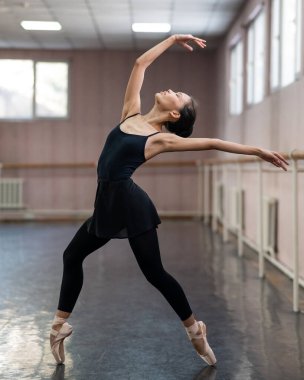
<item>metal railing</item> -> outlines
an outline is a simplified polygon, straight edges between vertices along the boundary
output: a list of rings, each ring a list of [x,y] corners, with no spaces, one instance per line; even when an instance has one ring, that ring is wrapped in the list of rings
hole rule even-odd
[[[205,175],[204,186],[204,207],[205,213],[204,218],[205,224],[209,223],[209,214],[211,218],[212,231],[218,231],[218,220],[222,225],[223,242],[227,242],[229,226],[228,221],[228,208],[227,174],[230,169],[237,173],[237,188],[241,191],[243,187],[242,184],[242,173],[247,170],[246,167],[248,163],[255,163],[255,170],[248,169],[256,175],[258,183],[257,201],[259,206],[257,219],[259,235],[258,241],[254,242],[248,239],[245,235],[242,227],[243,223],[243,204],[239,198],[238,211],[237,244],[238,254],[240,258],[243,254],[243,244],[245,243],[255,250],[258,254],[259,278],[265,277],[265,258],[286,275],[293,280],[293,312],[299,312],[299,286],[304,287],[304,282],[299,275],[299,201],[298,174],[304,172],[304,167],[299,168],[298,161],[304,160],[304,152],[294,150],[287,154],[283,154],[284,158],[291,161],[290,169],[286,172],[275,168],[264,168],[262,159],[256,158],[243,158],[232,160],[206,160],[203,162]],[[264,184],[263,173],[267,172],[279,174],[291,174],[291,189],[292,193],[291,216],[292,234],[290,243],[292,247],[293,264],[291,269],[288,268],[275,258],[271,256],[265,255],[263,244],[264,240],[263,210]],[[216,192],[219,171],[222,173],[222,183],[224,187],[224,196],[225,212],[222,218],[220,218],[219,211],[219,201]],[[209,210],[209,192],[211,188],[212,208],[213,209]],[[211,177],[207,174],[212,173]]]
[[[13,176],[17,179],[21,176],[27,184],[27,170],[34,170],[43,173],[44,177],[51,169],[51,175],[55,177],[56,175],[53,170],[59,171],[67,169],[75,171],[79,169],[94,169],[94,181],[96,178],[96,174],[97,162],[67,162],[63,163],[0,163],[0,176],[7,172],[12,173],[17,173]],[[26,203],[25,209],[20,213],[12,215],[11,217],[16,218],[24,216],[25,219],[37,219],[39,214],[39,219],[46,219],[52,216],[52,221],[55,218],[65,221],[67,214],[74,218],[89,216],[92,211],[91,209],[73,210],[50,208],[52,209],[40,209],[38,210],[32,209],[30,204]],[[180,210],[176,209],[168,210],[158,210],[161,217],[176,218],[182,218],[180,217],[191,218],[196,217],[200,218],[203,214],[203,203],[200,195],[203,188],[203,184],[201,180],[199,182],[199,188],[197,201],[198,207],[194,206],[187,210]],[[164,168],[179,169],[183,168],[186,170],[196,168],[200,179],[202,174],[201,161],[199,160],[164,161],[159,160],[152,162],[147,162],[142,166],[149,168]],[[196,171],[194,171],[193,175],[196,180]],[[8,213],[3,217],[9,219]]]
[[[211,218],[211,227],[214,232],[219,232],[218,223],[222,224],[223,241],[227,242],[229,238],[228,189],[227,180],[229,171],[234,171],[237,175],[236,187],[240,192],[242,188],[242,174],[246,171],[251,171],[256,175],[258,183],[257,201],[259,206],[258,210],[257,227],[259,232],[258,241],[254,242],[245,235],[243,229],[243,203],[240,196],[238,197],[237,218],[238,222],[236,230],[237,240],[237,250],[239,258],[243,256],[243,247],[245,243],[258,253],[258,276],[262,279],[265,275],[265,259],[270,262],[293,281],[293,312],[299,312],[299,286],[304,287],[304,280],[300,278],[299,271],[299,201],[298,176],[304,169],[298,165],[298,161],[304,160],[304,152],[294,150],[289,153],[281,154],[292,162],[287,172],[275,168],[265,168],[262,160],[256,157],[243,157],[236,159],[215,159],[180,161],[158,161],[145,163],[146,167],[196,167],[198,179],[197,184],[197,209],[189,213],[190,216],[197,217],[203,220],[205,224],[209,224]],[[292,206],[291,211],[292,234],[290,243],[292,247],[293,264],[291,269],[284,265],[273,256],[265,255],[263,243],[264,224],[263,215],[264,179],[262,173],[271,173],[291,175]],[[25,169],[68,168],[96,168],[97,162],[89,163],[55,163],[0,164],[0,177],[2,169]],[[215,195],[218,190],[218,178],[221,172],[224,200],[224,213],[220,212],[219,198]],[[255,168],[248,169],[247,165],[255,163]],[[179,213],[174,210],[175,216]]]

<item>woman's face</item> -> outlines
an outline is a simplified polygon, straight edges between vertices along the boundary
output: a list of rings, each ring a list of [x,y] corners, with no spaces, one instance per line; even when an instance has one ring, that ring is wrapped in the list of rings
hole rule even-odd
[[[182,109],[185,105],[191,101],[191,97],[188,95],[184,93],[180,92],[175,92],[170,89],[156,93],[155,98],[156,103],[157,103],[161,110],[171,111],[174,110],[178,110]]]

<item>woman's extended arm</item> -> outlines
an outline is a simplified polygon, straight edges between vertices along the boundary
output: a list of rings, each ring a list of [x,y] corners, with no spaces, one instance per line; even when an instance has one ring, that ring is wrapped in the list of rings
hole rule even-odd
[[[240,144],[232,142],[224,141],[219,139],[215,139],[214,145],[214,149],[234,153],[251,155],[255,155],[264,160],[271,163],[278,167],[282,167],[286,171],[288,170],[284,164],[290,165],[279,152],[273,151],[268,150],[253,146]]]
[[[212,149],[224,151],[228,152],[249,155],[255,155],[266,161],[267,161],[278,167],[282,167],[286,171],[287,169],[284,164],[290,165],[289,164],[282,155],[277,152],[264,149],[253,146],[240,144],[232,142],[219,139],[207,138],[183,138],[176,135],[168,133],[164,133],[162,137],[163,146],[162,151],[187,151],[208,150]]]
[[[187,50],[191,51],[194,49],[187,42],[192,41],[202,48],[206,46],[203,39],[198,38],[191,35],[173,35],[168,38],[164,40],[147,51],[139,57],[137,59],[135,63],[129,79],[125,94],[123,108],[121,118],[122,121],[128,114],[140,112],[140,91],[143,83],[145,71],[148,66],[165,51],[174,44],[177,43],[186,48]]]
[[[259,156],[261,153],[262,149],[259,148],[254,146],[246,145],[241,144],[228,141],[226,141],[219,139],[214,139],[214,144],[213,142],[214,149],[227,152],[241,154],[250,155],[254,155]]]

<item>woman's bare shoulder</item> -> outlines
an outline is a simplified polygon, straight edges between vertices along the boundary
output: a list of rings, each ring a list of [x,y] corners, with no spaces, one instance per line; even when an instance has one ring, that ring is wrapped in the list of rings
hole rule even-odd
[[[208,138],[194,138],[188,137],[186,138],[178,136],[173,133],[167,133],[163,132],[155,135],[151,137],[154,145],[159,145],[159,152],[181,151],[185,151],[204,150],[213,149],[214,139]]]
[[[148,160],[157,155],[165,151],[166,141],[166,135],[169,135],[170,133],[161,132],[159,133],[154,134],[148,138],[147,139],[145,146],[145,156],[146,160]]]

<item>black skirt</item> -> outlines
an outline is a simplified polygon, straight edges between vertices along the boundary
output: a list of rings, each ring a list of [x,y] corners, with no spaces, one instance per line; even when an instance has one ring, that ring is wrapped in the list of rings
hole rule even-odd
[[[142,189],[130,178],[126,179],[113,181],[109,180],[99,179],[96,194],[94,206],[94,213],[87,221],[87,231],[99,237],[112,238],[126,238],[133,237],[157,226],[161,221],[154,205],[146,192]]]

